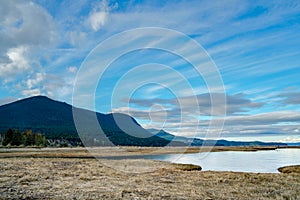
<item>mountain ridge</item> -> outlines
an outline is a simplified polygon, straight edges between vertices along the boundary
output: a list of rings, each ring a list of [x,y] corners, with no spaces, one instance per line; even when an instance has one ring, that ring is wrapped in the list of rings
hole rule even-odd
[[[48,138],[80,139],[83,140],[84,145],[91,146],[95,145],[106,146],[116,145],[141,146],[165,146],[170,142],[151,134],[140,126],[135,119],[128,115],[117,113],[104,114],[80,108],[77,108],[67,103],[53,100],[45,96],[36,96],[23,99],[7,104],[0,106],[0,132],[4,132],[10,128],[22,131],[28,130],[32,130],[35,132],[40,132]],[[79,135],[78,135],[76,126],[73,119],[73,113],[74,109],[81,116],[85,124]],[[93,117],[95,116],[99,123],[104,134],[100,133],[99,132],[98,124],[92,126]],[[128,134],[117,125],[121,124],[126,124],[126,130],[130,132]],[[117,124],[115,119],[119,119]],[[136,137],[138,132],[140,137]]]
[[[252,141],[230,141],[222,139],[218,140],[206,140],[198,138],[193,138],[181,136],[176,136],[169,133],[163,130],[151,129],[147,129],[149,132],[154,133],[159,137],[163,138],[167,140],[171,140],[179,142],[182,142],[189,146],[287,146],[288,144],[280,142],[270,142]]]
[[[146,130],[132,117],[128,115],[120,113],[113,113],[105,114],[81,108],[77,108],[69,104],[51,99],[45,96],[34,96],[0,106],[0,132],[6,132],[9,128],[21,131],[32,130],[35,132],[39,132],[51,139],[65,139],[77,142],[81,142],[86,146],[110,146],[114,145],[131,146],[164,146],[168,145],[177,146],[200,146],[204,145],[229,146],[270,146],[288,145],[284,143],[268,143],[257,141],[246,142],[238,141],[216,140],[205,140],[197,138],[189,138],[181,136],[175,136],[163,130],[158,130],[154,129]],[[80,119],[77,123],[82,126],[77,126],[74,122],[74,111],[78,112]],[[98,121],[97,125],[92,123],[95,116]],[[102,130],[99,129],[99,124]]]

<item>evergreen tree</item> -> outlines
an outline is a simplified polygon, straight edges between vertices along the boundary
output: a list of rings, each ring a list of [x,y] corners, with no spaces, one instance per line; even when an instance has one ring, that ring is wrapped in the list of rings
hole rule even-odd
[[[12,129],[7,129],[9,130],[5,133],[2,145],[5,146],[9,145],[7,144],[12,144],[13,137],[13,133]]]
[[[24,140],[24,145],[26,146],[30,146],[35,144],[35,138],[33,133],[32,130],[29,130],[27,131],[22,134],[22,136]]]
[[[19,146],[23,144],[25,146],[33,146],[31,145],[40,146],[46,146],[47,142],[45,135],[44,137],[41,133],[35,134],[31,131],[33,130],[28,130],[22,133],[21,133],[17,130],[8,129],[8,131],[4,134],[2,144],[4,146],[10,145],[15,146]]]
[[[12,136],[13,134],[12,138],[11,145],[16,146],[18,146],[22,144],[22,137],[21,133],[17,130],[14,130]]]

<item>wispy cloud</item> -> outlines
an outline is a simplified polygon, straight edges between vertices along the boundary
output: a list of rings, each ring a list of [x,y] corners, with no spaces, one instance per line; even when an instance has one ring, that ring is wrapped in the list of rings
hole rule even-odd
[[[282,102],[285,104],[290,105],[300,105],[300,91],[296,91],[298,90],[294,91],[287,91],[280,93],[282,94],[277,95],[277,97],[282,98]]]
[[[76,66],[71,66],[67,68],[67,71],[71,73],[76,73],[78,69],[77,68]]]
[[[108,2],[105,0],[103,1],[91,11],[88,20],[88,22],[93,30],[96,31],[97,31],[104,26],[107,20],[107,18],[109,14],[109,9]]]
[[[262,102],[254,102],[249,99],[247,99],[245,95],[241,94],[230,95],[226,95],[217,93],[206,93],[193,96],[180,97],[168,99],[157,98],[151,99],[137,99],[133,98],[129,99],[123,99],[124,102],[128,102],[137,106],[141,107],[148,108],[156,104],[165,106],[173,110],[190,113],[191,114],[194,112],[204,115],[211,115],[226,114],[231,115],[239,113],[246,113],[249,109],[260,108],[266,103]],[[221,99],[225,97],[225,102]],[[212,108],[215,111],[212,114]],[[215,99],[213,103],[212,99]],[[175,114],[173,113],[171,116]]]

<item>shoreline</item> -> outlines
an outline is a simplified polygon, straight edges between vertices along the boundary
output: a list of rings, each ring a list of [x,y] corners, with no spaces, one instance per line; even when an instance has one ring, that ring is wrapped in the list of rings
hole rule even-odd
[[[87,148],[83,147],[76,147],[72,148],[68,147],[64,148],[48,148],[50,147],[42,148],[0,148],[0,158],[14,158],[12,157],[21,158],[78,158],[87,159],[91,158],[104,159],[111,159],[115,158],[117,159],[135,157],[144,156],[156,155],[171,154],[187,154],[192,153],[211,152],[234,151],[263,151],[290,148],[300,148],[299,146],[295,147],[285,147],[263,146],[236,147],[221,147],[217,146],[211,147],[129,147],[91,147]]]
[[[161,148],[157,147],[126,147],[97,147],[87,148],[83,147],[69,148],[68,147],[64,148],[4,148],[0,149],[0,159],[67,159],[81,159],[85,160],[88,159],[112,162],[118,161],[119,162],[131,160],[133,161],[136,160],[143,162],[148,161],[156,161],[158,160],[152,159],[153,156],[169,154],[191,154],[195,153],[226,152],[230,151],[235,152],[239,151],[242,152],[268,151],[272,151],[278,149],[289,149],[293,148],[300,149],[300,147],[291,147],[285,148],[269,146],[259,147],[261,146],[255,147],[256,146],[248,147],[191,147],[187,148],[179,147],[165,147]],[[158,161],[160,162],[171,164],[175,164],[168,161]],[[261,173],[259,172],[244,172],[247,173]],[[279,168],[285,168],[290,166],[282,166]],[[283,171],[278,168],[278,173]],[[231,170],[226,170],[223,172],[230,171]],[[274,172],[266,172],[269,173],[276,173]],[[204,166],[196,165],[202,167]]]

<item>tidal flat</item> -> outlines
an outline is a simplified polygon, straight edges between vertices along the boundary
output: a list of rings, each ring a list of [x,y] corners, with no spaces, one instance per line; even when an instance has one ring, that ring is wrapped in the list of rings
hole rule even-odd
[[[97,148],[98,160],[91,156],[89,152],[82,148],[50,149],[0,149],[0,199],[299,199],[300,195],[300,174],[295,171],[297,173],[253,173],[231,172],[199,171],[200,168],[192,166],[183,166],[166,162],[140,159],[106,159],[111,156],[121,155],[124,156],[157,152],[157,149],[132,147],[120,150],[120,148]],[[176,148],[166,148],[164,152],[172,153],[176,152]],[[194,151],[191,148],[189,152]]]

